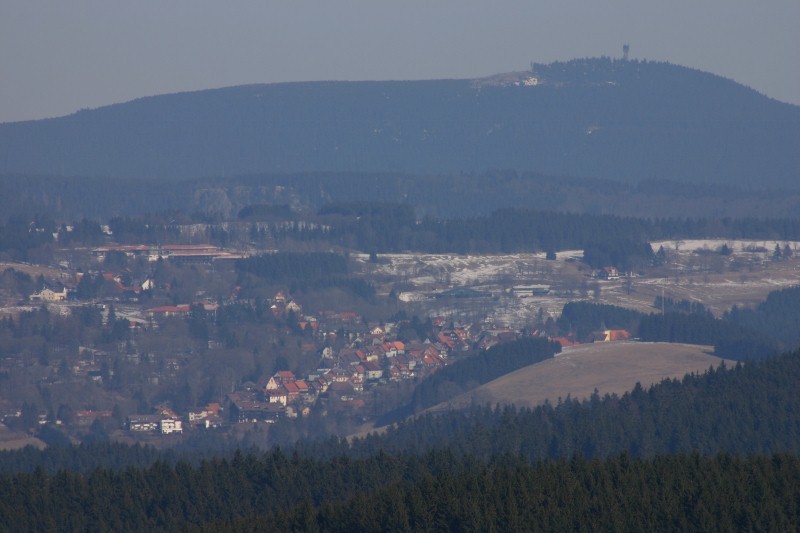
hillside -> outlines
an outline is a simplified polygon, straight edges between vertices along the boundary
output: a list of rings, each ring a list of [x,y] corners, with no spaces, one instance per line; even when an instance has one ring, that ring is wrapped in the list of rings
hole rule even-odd
[[[321,82],[254,85],[150,97],[53,119],[0,124],[0,173],[72,175],[135,178],[179,178],[277,172],[354,171],[370,172],[457,173],[499,168],[635,182],[656,179],[745,186],[796,187],[800,164],[797,140],[800,136],[800,108],[770,99],[733,82],[707,73],[663,63],[590,59],[535,66],[534,71],[484,79],[387,82]]]
[[[684,344],[627,342],[623,343],[596,343],[568,348],[554,358],[521,369],[497,379],[429,410],[434,411],[468,406],[473,403],[484,404],[512,404],[522,407],[531,407],[542,404],[547,400],[554,404],[568,396],[578,400],[588,398],[596,388],[600,395],[616,393],[620,395],[633,389],[638,381],[644,388],[668,378],[680,378],[689,373],[702,373],[710,367],[718,367],[722,359],[709,354],[711,347]],[[729,366],[736,364],[728,361]]]
[[[657,181],[629,184],[618,181],[584,178],[571,178],[498,170],[470,174],[411,174],[354,172],[276,173],[221,178],[112,180],[110,186],[108,178],[37,176],[16,174],[0,175],[0,210],[6,218],[27,217],[32,213],[44,213],[58,221],[72,221],[85,218],[106,220],[115,217],[174,211],[208,213],[226,218],[235,218],[240,210],[254,204],[307,206],[315,210],[329,202],[367,201],[411,204],[419,216],[458,218],[487,215],[499,209],[510,207],[576,213],[608,214],[644,218],[692,217],[717,219],[751,217],[796,218],[800,213],[800,190],[777,189],[754,192],[745,188]],[[445,194],[430,194],[434,191],[449,191]]]

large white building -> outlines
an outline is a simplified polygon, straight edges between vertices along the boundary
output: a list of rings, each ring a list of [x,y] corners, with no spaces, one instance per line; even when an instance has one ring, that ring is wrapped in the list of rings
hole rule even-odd
[[[182,433],[182,421],[178,419],[169,418],[165,418],[160,421],[159,427],[161,434]]]

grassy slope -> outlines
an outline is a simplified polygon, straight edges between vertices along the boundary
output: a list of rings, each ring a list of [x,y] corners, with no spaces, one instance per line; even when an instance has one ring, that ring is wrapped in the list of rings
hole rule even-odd
[[[514,404],[518,406],[534,406],[549,401],[554,403],[568,395],[578,399],[590,396],[596,387],[601,396],[607,393],[621,394],[633,388],[638,381],[645,387],[667,378],[680,378],[691,372],[700,373],[712,366],[717,367],[723,359],[710,355],[711,347],[684,344],[623,342],[619,343],[598,343],[569,348],[555,358],[513,372],[457,397],[446,403],[433,407],[430,411],[466,406],[472,402],[487,403]],[[736,364],[726,361],[730,365]]]

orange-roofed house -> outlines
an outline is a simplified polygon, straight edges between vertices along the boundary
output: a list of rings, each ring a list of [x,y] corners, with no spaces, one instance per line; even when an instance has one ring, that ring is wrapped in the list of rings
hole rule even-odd
[[[628,340],[631,338],[631,334],[625,330],[605,330],[604,333],[605,337],[603,342],[608,342]]]
[[[290,371],[287,370],[283,371],[279,371],[273,376],[281,383],[293,382],[296,381],[296,376]]]
[[[444,345],[451,351],[455,348],[455,341],[447,335],[439,333],[437,336],[438,341]]]

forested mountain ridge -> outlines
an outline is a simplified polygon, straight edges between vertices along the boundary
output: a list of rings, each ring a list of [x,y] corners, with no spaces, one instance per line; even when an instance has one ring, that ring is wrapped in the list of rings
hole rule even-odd
[[[800,166],[795,140],[800,137],[800,108],[772,100],[724,78],[665,63],[611,60],[603,58],[533,66],[534,70],[503,81],[463,80],[292,83],[244,86],[150,97],[48,120],[0,124],[0,173],[27,173],[144,178],[174,178],[272,172],[354,171],[375,172],[472,172],[495,168],[632,181],[657,179],[750,186],[795,187]]]

